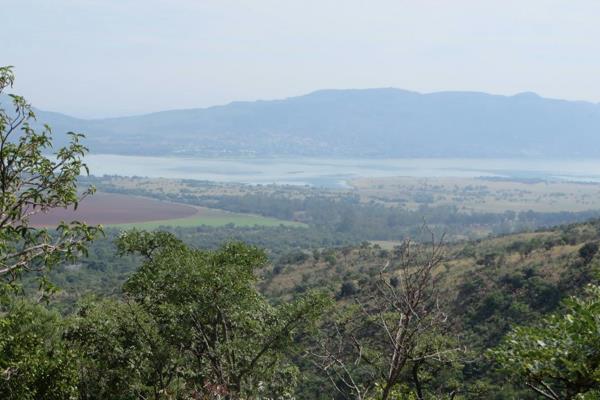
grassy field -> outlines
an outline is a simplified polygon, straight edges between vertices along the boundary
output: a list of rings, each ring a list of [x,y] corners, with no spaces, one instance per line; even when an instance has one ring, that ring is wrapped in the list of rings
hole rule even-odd
[[[203,208],[199,208],[199,213],[191,217],[163,220],[118,224],[112,224],[107,226],[127,229],[134,228],[150,230],[162,227],[191,227],[204,225],[207,226],[223,226],[231,224],[241,227],[260,225],[258,226],[277,226],[281,225],[295,227],[304,227],[305,225],[301,223],[270,218],[256,215],[231,213],[225,211]]]

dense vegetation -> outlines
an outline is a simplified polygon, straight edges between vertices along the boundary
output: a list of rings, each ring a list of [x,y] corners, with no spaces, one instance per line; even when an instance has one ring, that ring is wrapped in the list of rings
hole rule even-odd
[[[181,250],[168,250],[168,256],[155,258],[159,265],[149,264],[146,257],[124,255],[132,268],[112,277],[111,285],[100,286],[94,281],[87,281],[92,271],[85,263],[77,269],[57,270],[52,275],[64,289],[50,306],[63,309],[64,318],[55,313],[53,318],[70,330],[74,321],[78,327],[106,326],[107,332],[83,331],[103,335],[104,340],[117,340],[120,336],[132,338],[138,327],[111,327],[111,323],[132,324],[131,316],[138,312],[148,329],[152,329],[152,318],[138,310],[131,293],[131,282],[153,274],[145,283],[144,290],[158,290],[166,302],[169,285],[175,285],[174,292],[167,297],[183,295],[185,290],[201,290],[192,298],[197,299],[208,286],[193,284],[193,272],[201,273],[203,262],[195,261],[189,267],[178,258],[189,251],[203,259],[235,250],[242,262],[244,251],[256,256],[250,287],[257,287],[275,308],[282,304],[295,304],[318,290],[336,303],[334,308],[320,316],[319,330],[295,337],[296,350],[286,359],[295,370],[295,395],[300,398],[358,398],[345,388],[342,396],[309,355],[324,355],[322,346],[331,353],[331,343],[337,343],[337,329],[343,332],[347,347],[342,354],[355,364],[353,340],[373,337],[375,318],[366,318],[364,307],[374,316],[380,315],[373,294],[378,286],[389,283],[395,287],[403,282],[403,273],[420,260],[405,261],[402,247],[385,249],[367,243],[334,250],[323,249],[312,252],[290,253],[277,263],[263,266],[264,255],[251,248],[237,245],[211,251],[192,250],[167,233],[145,234],[138,232],[129,237],[129,247],[120,246],[121,250],[144,249],[138,242],[145,243],[146,248],[156,249],[171,242]],[[424,398],[437,398],[454,393],[455,398],[536,398],[521,386],[526,381],[510,381],[485,353],[485,349],[496,348],[514,324],[534,325],[546,315],[560,310],[560,301],[567,296],[582,294],[581,289],[594,281],[600,263],[597,257],[600,223],[569,225],[553,230],[443,246],[443,256],[435,266],[437,295],[447,322],[428,335],[421,333],[419,338],[454,351],[446,358],[433,358],[416,369]],[[408,396],[417,389],[411,368],[416,364],[410,361],[402,372],[396,396]],[[362,365],[355,373],[365,379],[363,388],[374,397],[381,386],[373,370]],[[146,350],[136,354],[134,350],[121,356],[137,366]],[[115,368],[111,361],[95,360],[97,369],[103,361],[108,370],[94,372],[106,376]],[[59,345],[73,351],[79,347],[63,342],[77,337],[63,333]],[[96,296],[82,300],[80,292],[70,289],[69,282],[80,290],[94,291]],[[378,349],[378,343],[364,343],[370,354],[389,354]],[[218,271],[219,279],[226,277],[226,271],[212,262],[209,270]],[[104,349],[121,348],[116,342],[96,344]],[[236,285],[242,275],[235,269]],[[97,347],[85,350],[97,355]],[[68,298],[71,305],[64,307]],[[125,282],[123,289],[115,290]]]

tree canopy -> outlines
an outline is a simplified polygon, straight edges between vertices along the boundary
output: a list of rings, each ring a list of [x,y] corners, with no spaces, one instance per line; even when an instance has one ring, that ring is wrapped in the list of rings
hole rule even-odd
[[[88,149],[80,142],[84,135],[69,132],[70,142],[64,147],[53,150],[50,126],[43,125],[41,129],[35,129],[35,114],[30,104],[21,96],[9,93],[10,105],[0,104],[0,276],[6,282],[13,282],[25,271],[43,271],[65,259],[73,258],[85,250],[85,244],[93,239],[99,229],[76,221],[63,222],[52,232],[31,226],[30,219],[33,215],[46,212],[52,208],[65,207],[76,208],[80,200],[94,191],[92,187],[80,192],[77,186],[77,179],[81,172],[87,172],[87,166],[82,160]],[[13,85],[15,77],[11,67],[0,67],[0,96]]]
[[[517,327],[505,337],[501,345],[490,353],[503,367],[504,371],[536,392],[543,397],[554,400],[579,398],[594,399],[600,397],[600,287],[596,285],[589,285],[584,297],[572,297],[564,301],[564,311],[547,317],[535,326]]]
[[[143,397],[182,394],[234,398],[258,396],[275,397],[291,397],[299,373],[291,358],[302,350],[300,336],[311,330],[330,301],[325,295],[311,292],[284,304],[272,305],[256,289],[257,272],[267,262],[264,252],[254,247],[238,243],[226,244],[214,252],[191,248],[170,234],[159,232],[153,233],[133,230],[125,233],[119,239],[120,252],[143,254],[144,260],[138,271],[131,276],[124,286],[125,303],[82,308],[70,334],[85,355],[82,367],[85,381],[95,386],[101,376],[106,384],[92,398],[102,398],[118,387],[123,387],[123,392],[111,393],[119,398],[130,389],[143,390]],[[106,349],[121,348],[116,358]],[[101,321],[107,321],[109,328]]]

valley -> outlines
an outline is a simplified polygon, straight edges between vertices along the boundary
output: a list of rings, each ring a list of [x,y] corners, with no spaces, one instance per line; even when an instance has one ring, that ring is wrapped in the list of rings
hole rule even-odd
[[[0,400],[600,400],[600,45],[600,1],[338,1],[139,1],[0,1],[2,13],[0,61]]]

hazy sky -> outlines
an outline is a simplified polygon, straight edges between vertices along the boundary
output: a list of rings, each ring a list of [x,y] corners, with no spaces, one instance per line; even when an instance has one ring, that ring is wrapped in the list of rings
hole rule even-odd
[[[270,99],[293,96],[324,88],[396,87],[425,92],[447,90],[473,90],[504,94],[534,91],[544,96],[600,102],[600,0],[394,0],[390,1],[326,0],[213,0],[0,0],[0,64],[16,66],[18,85],[14,88],[39,107],[80,116],[111,116],[178,108],[202,107],[238,100]]]

